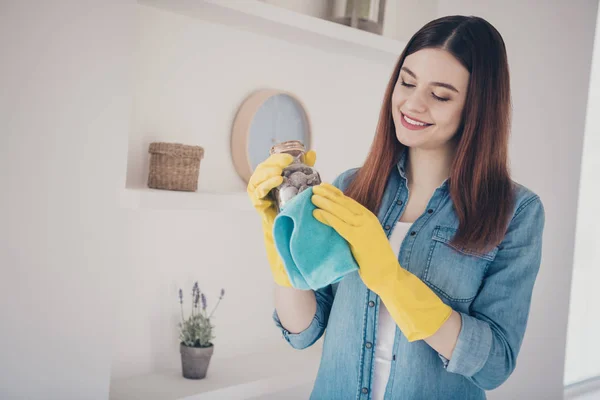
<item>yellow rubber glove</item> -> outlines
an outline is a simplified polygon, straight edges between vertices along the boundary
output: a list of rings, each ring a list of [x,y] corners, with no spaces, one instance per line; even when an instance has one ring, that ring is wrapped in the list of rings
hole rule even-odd
[[[380,296],[392,317],[409,341],[421,340],[434,334],[446,321],[452,313],[452,309],[447,305],[424,283],[416,276],[407,271],[400,266],[383,229],[376,215],[332,185],[325,183],[313,187],[312,203],[317,207],[313,212],[313,216],[319,221],[335,229],[349,244],[353,255],[359,267],[359,274],[366,286]]]
[[[284,168],[290,165],[294,158],[288,154],[283,153],[272,155],[257,166],[249,180],[247,188],[247,192],[254,207],[261,217],[263,232],[263,237],[268,259],[275,282],[281,286],[292,287],[285,269],[283,262],[279,256],[275,246],[272,232],[273,230],[273,225],[277,212],[275,205],[271,198],[267,196],[272,189],[280,185],[283,181],[282,173]],[[316,160],[316,153],[311,150],[305,154],[305,164],[313,167]]]

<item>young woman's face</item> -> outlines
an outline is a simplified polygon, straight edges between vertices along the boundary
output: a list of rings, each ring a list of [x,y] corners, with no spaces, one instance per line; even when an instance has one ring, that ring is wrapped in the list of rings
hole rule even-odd
[[[432,149],[447,146],[459,127],[469,81],[469,71],[447,51],[438,49],[423,49],[406,57],[392,95],[392,115],[395,126],[397,139],[406,146],[427,149]]]

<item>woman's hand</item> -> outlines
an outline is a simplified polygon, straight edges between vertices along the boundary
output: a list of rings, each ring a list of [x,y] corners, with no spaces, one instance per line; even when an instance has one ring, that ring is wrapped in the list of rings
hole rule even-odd
[[[249,181],[247,188],[248,195],[254,207],[261,217],[264,243],[266,250],[268,260],[274,280],[279,286],[292,287],[282,261],[275,247],[273,236],[273,225],[277,212],[273,201],[268,195],[271,190],[281,184],[283,181],[282,173],[284,168],[291,164],[293,157],[288,154],[274,154],[257,166]],[[316,152],[310,151],[305,154],[305,163],[313,167],[316,160]]]
[[[247,193],[254,207],[261,216],[271,227],[277,213],[272,199],[268,195],[271,190],[280,185],[283,181],[283,169],[290,165],[294,159],[290,154],[281,153],[279,154],[273,154],[257,166],[249,180],[247,187]],[[305,153],[305,164],[313,167],[316,160],[316,153],[312,150]]]
[[[452,309],[440,300],[434,292],[416,276],[405,270],[400,266],[378,219],[374,214],[354,200],[344,195],[340,190],[329,184],[323,184],[313,187],[312,203],[318,208],[313,211],[313,216],[319,221],[335,229],[349,244],[353,255],[359,266],[359,274],[366,286],[380,296],[392,317],[409,341],[424,339],[433,336],[452,314]]]
[[[320,222],[333,228],[349,243],[353,256],[360,267],[359,274],[365,285],[377,293],[379,288],[399,267],[386,235],[376,215],[350,197],[344,195],[342,191],[327,182],[313,187],[313,195],[311,199],[316,208],[313,212],[313,216]]]

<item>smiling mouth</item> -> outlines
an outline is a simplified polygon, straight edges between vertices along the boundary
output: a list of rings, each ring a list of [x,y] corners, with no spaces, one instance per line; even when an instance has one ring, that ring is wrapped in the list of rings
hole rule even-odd
[[[415,127],[427,127],[433,125],[433,124],[426,123],[413,118],[407,116],[407,115],[400,111],[403,121]]]

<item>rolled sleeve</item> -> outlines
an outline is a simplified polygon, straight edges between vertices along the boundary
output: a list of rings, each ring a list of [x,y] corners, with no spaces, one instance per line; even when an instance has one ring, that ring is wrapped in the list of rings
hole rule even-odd
[[[272,316],[276,325],[281,331],[284,338],[294,349],[304,349],[314,344],[323,334],[326,328],[334,296],[332,285],[329,286],[315,291],[316,305],[316,311],[310,325],[304,330],[298,333],[290,333],[282,324],[275,309]]]
[[[316,314],[308,328],[299,333],[291,333],[282,326],[275,309],[273,313],[273,318],[276,324],[280,329],[285,340],[295,349],[304,349],[315,343],[322,335],[325,329],[317,313]]]
[[[495,259],[489,266],[478,294],[471,305],[468,314],[461,313],[462,325],[455,348],[450,360],[440,355],[443,364],[448,372],[461,374],[483,390],[492,390],[504,383],[514,370],[526,328],[534,284],[540,267],[542,246],[542,236],[545,220],[543,205],[536,195],[521,204],[515,213]]]
[[[462,327],[454,350],[450,360],[443,358],[447,371],[467,376],[472,376],[483,368],[489,356],[492,344],[492,333],[489,325],[465,314],[460,313],[462,320]]]

